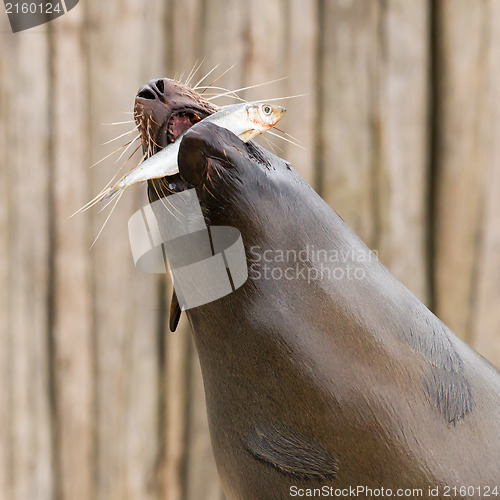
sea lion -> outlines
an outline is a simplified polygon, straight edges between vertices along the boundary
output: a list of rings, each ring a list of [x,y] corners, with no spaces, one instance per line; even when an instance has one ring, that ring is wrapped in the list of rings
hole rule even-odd
[[[331,496],[354,488],[360,498],[373,496],[364,488],[387,492],[410,491],[405,497],[436,498],[498,497],[500,485],[500,372],[459,339],[375,258],[368,248],[297,173],[289,163],[250,142],[245,144],[228,131],[207,122],[185,133],[179,152],[179,180],[164,179],[162,186],[174,191],[195,187],[208,226],[231,226],[240,230],[248,258],[250,278],[240,289],[218,300],[187,311],[202,369],[214,456],[226,495],[231,499],[282,499],[318,491]],[[272,270],[266,275],[264,265]]]

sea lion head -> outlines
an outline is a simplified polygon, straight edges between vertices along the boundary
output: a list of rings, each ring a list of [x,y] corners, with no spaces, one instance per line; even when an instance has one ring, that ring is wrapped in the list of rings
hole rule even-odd
[[[143,153],[148,157],[152,156],[170,143],[174,142],[177,137],[194,124],[216,111],[216,107],[194,90],[180,82],[169,78],[153,79],[139,89],[135,99],[134,116],[141,138]],[[148,191],[151,202],[162,196],[183,190],[187,187],[178,174],[158,180],[148,182]]]
[[[217,218],[215,213],[222,213],[231,201],[234,202],[233,215],[247,205],[255,202],[252,194],[265,189],[271,181],[270,174],[281,167],[291,170],[288,163],[252,142],[243,142],[230,132],[213,124],[199,123],[191,135],[185,138],[182,155],[183,159],[183,173],[148,181],[148,193],[151,203],[170,194],[180,192],[192,187],[197,187],[201,203],[207,210],[211,207],[212,217]],[[204,118],[217,111],[217,107],[212,104],[199,93],[181,82],[167,78],[153,79],[139,89],[135,99],[134,116],[140,134],[143,151],[147,157],[154,155]],[[244,176],[250,176],[244,182],[248,189],[239,191]],[[272,106],[280,109],[280,118],[285,111],[284,107]],[[252,211],[248,206],[247,219]],[[235,204],[235,196],[239,196],[239,201]],[[275,187],[268,190],[271,194]],[[246,202],[242,199],[246,195]]]

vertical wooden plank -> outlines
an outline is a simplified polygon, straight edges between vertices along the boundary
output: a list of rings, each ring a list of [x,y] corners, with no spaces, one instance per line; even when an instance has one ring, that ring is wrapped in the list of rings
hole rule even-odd
[[[219,64],[218,69],[212,73],[205,83],[208,84],[225,70],[235,65],[223,78],[216,83],[233,90],[248,84],[245,79],[245,67],[244,63],[247,53],[246,37],[248,36],[248,3],[241,0],[226,2],[222,0],[215,0],[205,3],[202,45],[203,55],[205,59],[204,68],[208,71]],[[227,50],[229,45],[231,50]]]
[[[284,70],[286,58],[286,24],[287,10],[284,0],[254,0],[245,13],[244,9],[244,2],[241,6],[240,17],[247,15],[248,26],[245,33],[245,46],[244,71],[245,85],[261,84],[285,76],[279,73]],[[276,92],[277,89],[282,90],[285,86],[283,82],[252,89],[243,94],[256,100],[273,97],[272,92]]]
[[[500,210],[500,144],[497,137],[497,133],[500,122],[500,80],[498,76],[498,67],[500,40],[500,4],[496,2],[491,2],[487,5],[490,34],[488,53],[484,55],[488,68],[488,86],[486,90],[487,108],[489,112],[482,123],[481,137],[486,149],[482,154],[487,155],[489,172],[486,181],[483,216],[483,231],[482,242],[478,257],[477,288],[472,329],[472,343],[474,347],[494,364],[500,368],[500,313],[498,307],[498,299],[500,295],[500,223],[498,217]]]
[[[285,143],[284,152],[284,157],[292,163],[294,167],[309,183],[315,187],[316,179],[315,161],[316,157],[316,135],[318,127],[317,92],[317,85],[319,28],[318,23],[319,17],[318,2],[304,2],[300,0],[289,0],[285,6],[286,22],[286,33],[285,72],[288,77],[284,84],[285,95],[291,96],[306,94],[305,96],[283,101],[287,109],[287,114],[283,121],[281,128],[299,140],[304,149]]]
[[[9,284],[10,238],[9,221],[10,217],[9,184],[9,155],[7,149],[9,142],[10,115],[11,111],[9,104],[14,78],[8,79],[0,78],[0,257],[0,281],[1,285],[0,290],[0,375],[0,427],[0,489],[7,500],[13,500],[11,412],[12,368],[11,363],[11,337],[9,325],[9,307],[10,297]],[[7,17],[0,18],[0,74],[13,74],[12,47],[10,28]]]
[[[500,314],[498,308],[498,300],[500,296],[500,225],[498,216],[500,209],[500,155],[498,141],[495,136],[500,118],[500,91],[496,79],[491,93],[490,104],[491,120],[485,120],[483,132],[488,138],[491,163],[491,172],[488,176],[484,200],[484,215],[482,243],[477,256],[478,262],[476,296],[473,305],[473,312],[471,337],[470,341],[475,348],[495,365],[500,368]],[[498,35],[500,31],[498,24],[500,14],[495,7],[494,25],[495,29],[491,51],[492,69],[498,60],[496,46],[500,41]]]
[[[160,457],[159,428],[159,414],[157,276],[139,273],[133,266],[128,240],[127,225],[128,218],[147,201],[144,190],[135,189],[125,194],[111,220],[93,249],[93,285],[97,350],[97,394],[98,416],[97,439],[98,446],[96,499],[108,500],[128,498],[141,499],[158,498],[158,485],[155,474]],[[164,44],[161,29],[164,18],[164,5],[160,2],[112,1],[88,1],[89,27],[89,54],[92,163],[120,145],[116,142],[106,148],[96,146],[113,136],[102,124],[131,119],[133,115],[121,113],[133,109],[135,95],[139,87],[153,76],[163,73]],[[96,192],[104,186],[117,169],[112,160],[93,170],[92,191]],[[101,215],[95,216],[92,232],[96,236],[105,218]],[[128,157],[128,152],[120,164]]]
[[[498,51],[496,44],[499,35],[498,6],[495,2],[459,0],[455,2],[444,1],[439,3],[439,103],[439,158],[436,197],[437,210],[435,272],[437,312],[448,325],[495,363],[500,363],[499,348],[498,278],[500,267],[498,260],[498,240],[500,229],[496,216],[498,191],[499,161],[496,132],[500,122],[498,107],[499,92],[497,63]]]
[[[372,131],[374,109],[377,97],[374,81],[374,74],[378,58],[377,49],[377,20],[379,3],[347,0],[342,2],[322,2],[321,20],[322,26],[322,43],[320,48],[322,56],[321,92],[323,105],[319,111],[319,136],[318,146],[321,150],[321,192],[325,200],[334,207],[352,228],[372,248],[376,243],[376,230],[374,220],[375,206],[373,194],[373,177],[374,149]]]
[[[61,500],[78,498],[85,499],[95,498],[94,479],[96,409],[95,404],[95,380],[92,314],[91,265],[89,248],[92,243],[88,218],[80,215],[67,220],[77,207],[84,205],[89,198],[89,172],[90,158],[88,130],[88,80],[85,49],[86,45],[84,9],[78,8],[52,24],[53,70],[53,153],[55,158],[53,181],[54,204],[53,212],[55,236],[54,247],[54,327],[56,400],[57,408],[55,427],[57,433],[59,493]]]
[[[49,201],[48,183],[50,166],[48,145],[49,123],[48,97],[49,93],[49,48],[46,34],[42,27],[14,36],[2,31],[0,51],[4,78],[4,95],[2,99],[2,134],[4,134],[3,175],[6,182],[6,197],[3,201],[7,219],[2,236],[9,268],[4,275],[5,296],[2,301],[6,309],[2,324],[2,345],[8,350],[2,355],[3,393],[7,406],[1,416],[7,425],[1,436],[6,438],[6,451],[2,452],[9,477],[2,477],[2,483],[8,483],[1,494],[12,499],[51,499],[54,493],[51,418],[49,395],[48,298],[51,294],[49,274],[49,256],[50,246],[48,213]]]
[[[485,120],[491,119],[490,103],[484,96],[492,77],[486,56],[490,48],[491,27],[488,19],[489,13],[485,2],[460,1],[454,2],[439,2],[439,96],[438,170],[436,184],[436,217],[435,292],[436,310],[441,319],[466,340],[472,340],[472,304],[476,289],[478,253],[482,230],[484,183],[490,167],[489,160],[483,153],[486,144],[481,136],[481,127]]]
[[[380,259],[422,299],[426,299],[427,282],[425,268],[426,124],[426,98],[428,17],[426,3],[408,0],[367,2],[350,0],[342,2],[322,2],[321,86],[320,133],[319,141],[322,184],[320,188],[325,198],[370,247],[379,250]]]
[[[380,14],[378,33],[379,47],[378,78],[379,94],[373,121],[373,136],[376,176],[374,180],[375,202],[378,207],[377,235],[376,239],[380,257],[390,270],[424,302],[428,300],[427,251],[427,211],[428,149],[428,111],[429,45],[428,38],[430,33],[428,3],[403,0],[390,0],[384,4]]]
[[[169,7],[169,24],[166,28],[166,35],[168,38],[168,75],[162,75],[171,78],[183,75],[185,81],[197,61],[202,64],[203,56],[200,51],[203,34],[203,4],[202,0],[173,0]],[[196,83],[202,75],[200,70],[192,79],[192,84]]]

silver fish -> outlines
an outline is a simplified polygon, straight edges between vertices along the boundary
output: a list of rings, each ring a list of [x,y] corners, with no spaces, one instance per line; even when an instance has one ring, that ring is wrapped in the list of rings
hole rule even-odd
[[[286,112],[285,107],[263,103],[241,103],[226,107],[200,121],[210,122],[229,130],[246,142],[273,127],[279,122]],[[185,132],[177,137],[174,143],[168,145],[160,151],[140,164],[114,185],[104,192],[100,198],[105,207],[110,203],[126,188],[139,182],[173,175],[179,172],[177,160],[180,144]]]

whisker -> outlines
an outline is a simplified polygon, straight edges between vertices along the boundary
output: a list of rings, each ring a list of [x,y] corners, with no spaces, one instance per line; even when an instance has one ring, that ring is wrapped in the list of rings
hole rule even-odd
[[[110,143],[122,138],[133,133],[135,130],[136,132],[137,127],[134,127],[133,129],[118,136],[117,137],[110,140],[101,144],[101,145],[105,145],[110,144]]]
[[[158,127],[162,126],[160,124],[156,122],[152,116],[149,117],[150,122],[151,122],[158,126]]]
[[[262,136],[262,137],[268,144],[271,148],[273,153],[276,154],[275,150],[274,146],[275,147],[280,151],[283,153],[285,151],[275,143],[269,139],[264,136]]]
[[[218,176],[221,181],[223,180],[222,176],[218,168],[214,168],[216,169],[211,170],[216,172]]]
[[[220,97],[224,97],[237,100],[239,102],[244,102],[244,103],[249,102],[239,96],[235,95],[227,94],[223,95],[215,94],[206,94],[206,96],[212,96],[212,100],[214,100]]]
[[[181,72],[182,72],[179,77],[180,78],[176,78],[177,81],[182,82],[184,75],[186,67],[186,61],[185,61],[182,67]]]
[[[144,154],[127,173],[128,173],[138,166],[140,163],[146,159],[146,155]],[[131,155],[129,158],[130,159],[137,151],[141,146],[139,146]]]
[[[199,80],[193,88],[193,90],[196,90],[198,86],[220,66],[220,64],[218,64],[204,76]]]
[[[126,143],[118,148],[117,149],[106,156],[89,167],[90,168],[92,168],[96,166],[104,161],[114,154],[116,153],[128,145],[130,143]],[[134,141],[129,141],[132,142]]]
[[[301,141],[297,138],[290,134],[275,126],[273,128],[283,134],[287,136],[293,140],[294,140],[300,144],[302,144],[302,141]]]
[[[303,146],[297,143],[296,143],[291,140],[276,133],[269,130],[266,132],[268,133],[283,140],[300,148],[304,150],[306,150],[307,149]]]
[[[289,99],[307,96],[310,94],[297,94],[299,95],[286,96],[277,98],[263,99],[259,99],[258,102],[271,102],[276,101]]]
[[[156,193],[165,209],[174,217],[176,218],[176,220],[180,221],[180,220],[167,206],[164,202],[164,198],[170,205],[172,203],[168,201],[167,197],[164,192],[161,183],[160,184],[160,188],[162,191],[162,197],[159,193],[155,182],[152,182],[153,186],[156,192]],[[178,210],[177,211],[182,215]]]
[[[122,158],[127,151],[132,145],[135,142],[140,139],[140,135],[139,135],[134,139],[133,139],[120,155],[115,162],[115,164]],[[137,150],[138,148],[139,150],[140,144],[133,154],[131,155],[133,156]],[[129,158],[130,160],[130,157]]]
[[[210,87],[226,74],[235,67],[237,63],[235,63],[225,71],[209,84],[209,88]],[[202,94],[204,93],[206,89],[205,90],[200,93]]]
[[[135,120],[128,120],[126,121],[117,122],[107,123],[106,123],[101,124],[107,126],[118,125],[127,124],[131,123],[135,123]]]
[[[205,61],[205,58],[203,58],[199,64],[194,70],[190,76],[186,81],[185,85],[188,87],[192,79],[198,72]],[[198,63],[198,60],[197,61]],[[196,66],[196,63],[195,64]]]
[[[92,249],[105,227],[110,218],[114,211],[124,192],[123,190],[122,192],[120,192],[117,198],[115,203],[107,217],[104,223],[93,242],[90,248]]]
[[[156,143],[156,141],[151,137],[150,136],[150,141],[156,146],[161,149],[162,149],[162,147]],[[151,152],[152,154],[152,149]]]
[[[105,210],[105,208],[115,200],[122,192],[123,194],[123,190],[118,190],[113,192],[113,191],[112,187],[107,192],[105,196],[99,201],[103,203],[103,205],[99,208],[98,213],[100,213]]]
[[[229,91],[228,92],[228,93],[232,93],[241,92],[242,91],[260,87],[274,83],[281,81],[282,81],[288,78],[287,76],[281,78],[262,83],[244,87],[235,90]],[[226,95],[224,94],[220,94],[220,96]],[[211,99],[206,99],[209,100]]]
[[[110,192],[111,188],[108,188],[108,187],[110,183],[108,183],[96,196],[71,215],[69,218],[71,218],[78,214],[88,210],[89,209],[100,201]]]
[[[187,81],[188,82],[192,75],[194,69],[198,63],[198,58],[196,61],[189,72],[187,76],[185,81],[182,82],[183,84],[187,86],[188,85]]]
[[[229,89],[223,87],[213,86],[199,86],[197,89],[197,90],[202,89],[208,90],[207,89],[221,90],[229,92],[236,92]],[[207,95],[206,93],[205,95]]]
[[[161,198],[166,198],[166,197],[175,192],[172,190],[167,186],[165,186],[165,190],[163,184],[161,181],[161,179],[159,179],[158,185],[159,185],[161,193],[161,197],[160,196],[158,192],[157,191],[157,195]],[[166,188],[167,194],[165,191]],[[155,189],[156,191],[156,187],[155,185]]]
[[[213,96],[214,99],[218,97],[225,96],[237,99],[242,102],[247,102],[247,101],[237,94],[236,91],[232,91],[228,89],[223,87],[213,86],[200,86],[202,87],[198,87],[198,89],[204,88],[205,90],[209,89],[220,90],[224,91],[226,93],[221,93],[203,94],[206,96]],[[201,92],[204,93],[205,91]]]
[[[149,139],[148,144],[148,157],[152,155],[152,148],[151,144],[152,140],[150,132],[150,121],[148,121],[147,128],[147,135]]]

